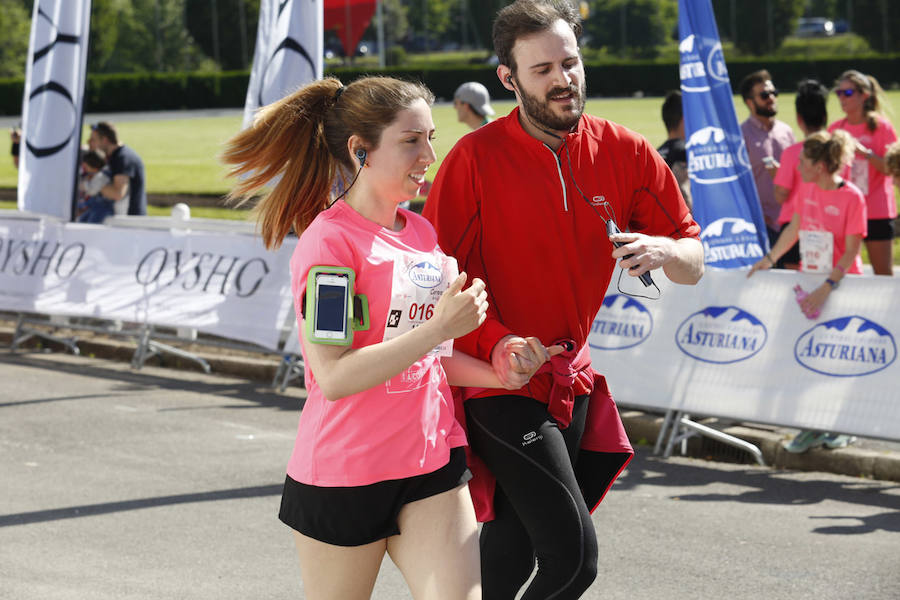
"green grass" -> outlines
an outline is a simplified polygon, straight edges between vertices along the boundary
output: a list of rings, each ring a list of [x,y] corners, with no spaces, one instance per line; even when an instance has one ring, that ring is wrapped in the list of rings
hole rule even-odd
[[[191,207],[191,216],[197,218],[207,218],[237,220],[247,220],[252,218],[248,211],[214,207]],[[171,213],[171,207],[155,206],[148,207],[148,216],[169,216]],[[17,208],[16,202],[8,201],[0,201],[0,209],[13,210]]]
[[[144,159],[147,171],[147,190],[153,194],[199,194],[224,195],[228,188],[223,166],[216,160],[225,141],[239,130],[241,117],[235,116],[117,123],[122,140],[134,148]],[[597,98],[587,100],[586,112],[616,121],[642,134],[656,147],[664,141],[665,134],[660,115],[661,98]],[[438,159],[429,172],[432,179],[444,157],[460,137],[469,131],[467,127],[457,122],[454,109],[448,103],[433,107],[436,130],[435,149]],[[193,207],[192,216],[199,217],[245,219],[247,212],[222,208]],[[779,118],[792,126],[798,139],[802,136],[796,125],[793,94],[779,96]],[[0,188],[16,188],[16,171],[8,159],[0,162]],[[515,106],[510,98],[492,103],[499,116],[506,114]],[[832,120],[841,115],[837,99],[830,96],[828,109]],[[738,120],[743,121],[747,116],[747,108],[736,98],[735,103]],[[892,91],[887,93],[889,104],[900,108],[900,91]],[[171,209],[151,206],[150,214],[168,214]],[[895,244],[895,262],[900,265],[900,244]],[[0,208],[15,208],[15,202],[0,202]]]
[[[240,116],[134,122],[124,121],[117,124],[122,140],[142,155],[147,171],[147,191],[154,194],[171,194],[178,193],[223,195],[228,189],[224,168],[217,159],[224,142],[240,129]],[[660,115],[661,98],[648,98],[604,98],[590,99],[587,104],[587,112],[616,121],[644,135],[654,146],[659,144],[666,138]],[[441,161],[455,142],[469,130],[457,121],[451,104],[436,105],[433,110],[436,129],[435,148],[439,161],[430,171],[435,173]],[[799,137],[800,133],[796,126],[792,94],[783,94],[779,99],[779,118],[791,125]],[[0,188],[16,188],[16,172],[8,159],[0,162]],[[493,103],[499,115],[507,113],[515,106],[511,98]],[[836,98],[830,98],[829,110],[832,120],[841,114]],[[900,91],[888,92],[889,103],[900,108]],[[736,99],[735,105],[739,121],[745,120],[747,109]]]

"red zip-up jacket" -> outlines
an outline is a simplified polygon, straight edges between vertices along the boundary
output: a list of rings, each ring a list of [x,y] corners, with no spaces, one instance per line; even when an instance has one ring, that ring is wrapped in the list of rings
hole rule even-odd
[[[700,230],[684,203],[674,176],[658,153],[643,137],[617,124],[585,114],[556,153],[521,127],[516,110],[466,135],[452,148],[436,177],[423,214],[435,226],[443,252],[457,258],[461,270],[486,281],[490,305],[487,321],[477,330],[455,342],[460,350],[489,361],[492,348],[503,335],[537,336],[546,346],[559,339],[573,339],[579,349],[585,344],[615,267],[604,218],[612,215],[620,229],[675,238],[698,237]],[[550,374],[537,375],[520,393],[546,402],[551,383]],[[508,390],[492,390],[479,395],[508,394]],[[576,382],[575,395],[590,392]]]
[[[564,428],[569,423],[574,395],[590,394],[587,422],[581,449],[589,454],[578,460],[589,465],[590,453],[619,453],[623,458],[617,472],[602,474],[588,467],[580,481],[588,506],[594,509],[633,454],[604,378],[591,369],[586,341],[615,267],[605,221],[612,218],[622,230],[679,238],[699,236],[700,229],[686,208],[676,181],[664,161],[642,136],[614,123],[585,114],[557,152],[525,132],[518,120],[518,107],[509,114],[461,138],[444,161],[431,190],[423,214],[435,225],[443,252],[457,258],[461,270],[486,281],[490,304],[487,321],[478,329],[455,342],[458,349],[489,362],[493,347],[504,335],[537,336],[547,347],[559,340],[574,340],[575,347],[551,361],[522,390],[456,390],[457,416],[465,426],[461,403],[468,397],[518,393],[549,403],[548,410]],[[469,452],[469,464],[474,476],[469,485],[480,522],[493,519],[494,478],[478,458]]]

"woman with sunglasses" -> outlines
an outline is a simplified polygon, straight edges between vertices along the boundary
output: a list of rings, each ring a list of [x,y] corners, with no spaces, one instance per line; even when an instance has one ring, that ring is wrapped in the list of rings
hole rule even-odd
[[[846,117],[829,126],[829,131],[844,130],[855,139],[855,153],[853,161],[846,175],[866,196],[868,215],[868,234],[864,241],[874,273],[878,275],[892,275],[892,242],[894,235],[892,223],[897,214],[892,181],[888,173],[884,158],[887,146],[896,141],[897,136],[891,122],[881,113],[884,102],[884,92],[875,78],[853,70],[845,71],[838,79],[835,91]]]

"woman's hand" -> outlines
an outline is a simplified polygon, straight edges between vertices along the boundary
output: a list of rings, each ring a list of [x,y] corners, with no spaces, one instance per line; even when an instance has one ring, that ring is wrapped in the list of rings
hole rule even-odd
[[[774,266],[774,262],[770,259],[768,254],[767,254],[754,264],[751,268],[747,275],[747,278],[751,277],[756,271],[761,270],[768,270]]]
[[[449,288],[443,293],[436,306],[433,318],[442,334],[444,339],[453,339],[464,335],[472,331],[484,322],[488,305],[484,282],[476,277],[468,289],[461,291],[468,277],[463,271],[451,284]]]
[[[823,283],[807,295],[800,303],[801,308],[806,315],[817,315],[827,300],[832,290],[831,286],[827,283]]]
[[[524,338],[513,335],[508,335],[500,339],[492,351],[491,362],[493,369],[505,389],[516,390],[524,387],[539,368],[552,357],[564,351],[563,346],[557,345],[545,347],[537,337],[530,337]]]

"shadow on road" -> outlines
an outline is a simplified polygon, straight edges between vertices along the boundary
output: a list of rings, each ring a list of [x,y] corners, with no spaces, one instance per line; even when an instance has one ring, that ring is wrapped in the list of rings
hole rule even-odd
[[[758,467],[710,468],[714,463],[697,462],[692,465],[651,456],[649,448],[637,446],[635,457],[616,483],[616,489],[634,489],[639,486],[676,487],[695,486],[699,487],[714,483],[732,485],[745,490],[736,489],[733,493],[710,493],[680,494],[672,499],[696,502],[732,502],[783,505],[808,505],[830,500],[888,509],[887,513],[867,518],[862,525],[822,528],[815,531],[821,533],[847,533],[877,530],[900,531],[900,511],[896,511],[900,498],[894,490],[900,489],[900,485],[890,482],[843,478],[833,480],[821,479],[806,480],[805,477],[818,477],[819,473],[802,473]]]
[[[81,362],[77,364],[64,360],[56,360],[53,355],[6,354],[0,356],[0,361],[25,367],[63,372],[83,376],[118,381],[115,391],[124,395],[130,392],[157,389],[187,391],[200,394],[206,394],[255,403],[259,407],[291,411],[301,408],[304,398],[275,392],[269,385],[258,381],[203,377],[188,380],[182,377],[170,378],[141,371],[111,369],[108,365],[94,366]],[[75,396],[71,395],[26,400],[18,402],[0,403],[0,408],[33,403],[67,401],[117,395],[108,393],[100,395]],[[242,405],[220,406],[220,408],[247,409],[254,406]],[[190,410],[191,406],[183,409]]]
[[[77,506],[6,515],[0,515],[0,527],[23,525],[67,519],[94,516],[117,512],[189,503],[251,498],[280,495],[282,491],[282,484],[258,486],[147,498]]]

